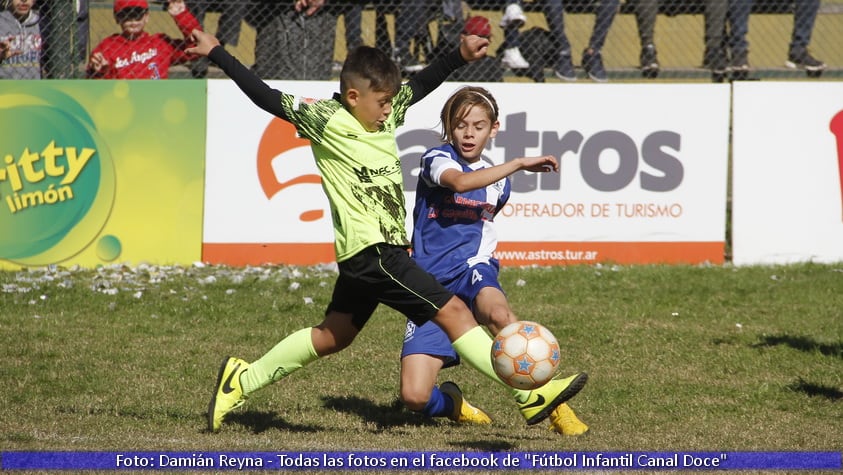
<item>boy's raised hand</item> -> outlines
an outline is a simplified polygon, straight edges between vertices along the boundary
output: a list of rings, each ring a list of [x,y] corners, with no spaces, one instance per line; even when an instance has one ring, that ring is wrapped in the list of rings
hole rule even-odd
[[[185,49],[185,53],[203,56],[207,56],[214,47],[221,45],[218,39],[212,35],[203,31],[196,29],[191,32],[191,36],[196,43],[196,45]]]
[[[468,62],[474,61],[483,58],[487,53],[488,47],[490,43],[490,39],[474,35],[461,35],[460,42],[460,51],[462,58]]]
[[[174,17],[184,12],[187,8],[184,0],[170,0],[167,6],[167,10],[170,15]]]

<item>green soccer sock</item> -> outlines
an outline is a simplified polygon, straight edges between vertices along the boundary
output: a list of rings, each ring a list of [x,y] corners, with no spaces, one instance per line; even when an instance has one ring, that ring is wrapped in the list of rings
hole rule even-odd
[[[512,387],[502,381],[495,372],[492,363],[491,355],[492,339],[482,327],[478,326],[464,334],[451,344],[461,358],[484,375],[508,389],[510,393],[518,402],[522,402],[526,401],[529,395],[529,391],[520,390]]]
[[[277,344],[269,351],[256,361],[250,364],[249,368],[241,374],[240,381],[244,394],[247,395],[268,385],[282,378],[319,358],[313,346],[311,335],[312,328],[308,327],[297,331],[289,335]]]

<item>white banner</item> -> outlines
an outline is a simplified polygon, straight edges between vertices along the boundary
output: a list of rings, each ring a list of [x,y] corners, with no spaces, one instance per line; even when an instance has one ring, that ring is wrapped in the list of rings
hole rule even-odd
[[[518,157],[551,154],[560,158],[561,174],[519,173],[512,177],[514,192],[509,204],[497,219],[502,261],[506,264],[544,264],[605,261],[624,262],[722,262],[725,237],[729,102],[728,84],[560,84],[484,83],[499,103],[501,128],[484,157],[494,164]],[[325,260],[324,248],[313,244],[332,244],[333,234],[328,207],[307,142],[295,137],[292,127],[256,107],[230,80],[208,80],[208,136],[204,236],[206,260],[235,264],[280,259],[269,250],[276,244],[304,245],[295,254],[296,260],[319,248],[319,253],[303,260]],[[397,141],[404,168],[408,215],[412,208],[419,155],[427,148],[439,144],[439,114],[446,99],[461,84],[447,83],[408,111],[406,124],[398,130]],[[276,82],[270,84],[285,92],[316,98],[328,97],[339,88],[336,82]]]
[[[733,201],[732,205],[733,261],[736,265],[806,262],[843,262],[843,157],[843,82],[736,82],[734,86],[733,125]]]

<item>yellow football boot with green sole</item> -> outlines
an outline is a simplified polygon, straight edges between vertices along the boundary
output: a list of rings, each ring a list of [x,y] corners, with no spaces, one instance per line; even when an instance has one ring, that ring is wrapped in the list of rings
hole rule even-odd
[[[219,371],[214,394],[210,402],[208,410],[208,429],[212,432],[218,432],[226,415],[233,410],[243,405],[247,398],[243,393],[242,387],[240,381],[240,375],[250,366],[247,362],[241,359],[233,357],[225,357]]]
[[[524,402],[518,404],[520,412],[525,419],[528,425],[534,425],[546,419],[551,413],[555,409],[561,404],[574,397],[586,384],[588,377],[586,373],[582,372],[563,379],[554,378],[543,386],[536,389],[531,390],[528,399]]]

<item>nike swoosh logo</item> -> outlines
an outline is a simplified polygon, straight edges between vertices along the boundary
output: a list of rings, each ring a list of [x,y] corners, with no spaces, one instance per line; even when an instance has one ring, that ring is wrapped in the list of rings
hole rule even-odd
[[[522,406],[523,409],[537,407],[541,406],[545,404],[545,399],[542,395],[538,395],[536,401],[528,405]]]
[[[235,389],[231,386],[231,382],[233,378],[240,366],[239,362],[229,374],[222,387],[223,394],[231,393]],[[543,397],[542,400],[543,402]]]

